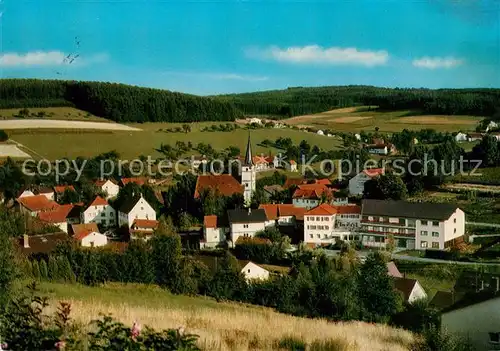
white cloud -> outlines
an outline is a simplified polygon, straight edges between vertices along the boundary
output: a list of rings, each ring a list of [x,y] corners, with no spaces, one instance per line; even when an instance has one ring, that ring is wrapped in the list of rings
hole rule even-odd
[[[84,65],[92,63],[98,63],[106,61],[109,57],[105,54],[99,54],[88,56],[76,56],[76,54],[67,54],[60,51],[34,51],[23,54],[17,53],[6,53],[0,54],[0,67],[28,67],[51,66],[68,66],[72,64],[77,65]],[[73,62],[69,63],[72,57],[74,58]]]
[[[464,61],[462,59],[458,59],[451,57],[421,57],[423,58],[416,59],[412,61],[413,66],[421,68],[429,69],[433,69],[446,68],[444,69],[453,68],[462,65]]]
[[[309,45],[301,47],[289,47],[284,49],[274,46],[265,49],[251,48],[246,51],[246,55],[251,58],[268,59],[282,62],[300,64],[317,64],[340,65],[359,65],[371,67],[372,66],[384,65],[389,59],[389,55],[387,51],[383,50],[376,51],[362,50],[355,48],[344,48],[336,47],[324,48],[317,45]]]
[[[241,74],[229,73],[219,73],[197,72],[190,72],[170,71],[166,71],[162,74],[170,75],[174,75],[188,77],[192,78],[197,77],[206,78],[216,80],[235,80],[251,82],[261,81],[265,81],[269,79],[267,76],[258,76]]]

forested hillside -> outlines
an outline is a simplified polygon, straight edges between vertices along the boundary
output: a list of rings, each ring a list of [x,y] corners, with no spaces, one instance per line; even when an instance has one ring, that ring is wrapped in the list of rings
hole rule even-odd
[[[18,108],[72,106],[91,113],[97,116],[104,117],[119,122],[184,122],[207,121],[233,121],[238,115],[238,111],[229,103],[211,98],[171,92],[170,91],[138,87],[112,83],[25,79],[2,79],[0,83],[0,108]]]
[[[272,115],[286,117],[322,112],[337,108],[367,105],[375,105],[388,110],[415,110],[428,114],[467,115],[490,116],[500,120],[500,89],[443,89],[439,90],[423,89],[393,89],[368,86],[334,86],[330,87],[323,87],[305,88],[301,87],[270,91],[240,94],[221,95],[217,97],[223,101],[232,102],[234,106],[246,114]]]

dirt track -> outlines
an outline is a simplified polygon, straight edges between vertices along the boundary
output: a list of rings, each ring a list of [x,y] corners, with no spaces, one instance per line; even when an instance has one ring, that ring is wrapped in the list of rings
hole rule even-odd
[[[31,156],[18,148],[16,145],[10,144],[0,144],[0,157],[26,158],[30,158]]]
[[[139,131],[142,129],[135,128],[120,124],[115,123],[95,122],[76,121],[56,120],[38,120],[40,119],[33,120],[28,119],[24,120],[4,120],[0,121],[0,129],[8,130],[9,129],[84,129],[105,130],[128,131]]]

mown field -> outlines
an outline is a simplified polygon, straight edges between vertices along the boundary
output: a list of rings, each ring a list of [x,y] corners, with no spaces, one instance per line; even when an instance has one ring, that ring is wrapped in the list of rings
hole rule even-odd
[[[107,119],[95,116],[85,111],[70,107],[48,107],[46,108],[28,108],[29,114],[26,118],[38,118],[60,120],[82,121],[103,122],[110,122]],[[0,109],[0,120],[5,119],[16,119],[21,109],[19,107],[14,109]],[[40,117],[40,113],[43,113],[43,117]]]
[[[200,346],[205,350],[285,350],[279,347],[279,342],[289,337],[300,340],[310,345],[314,343],[318,346],[315,350],[409,350],[415,342],[415,336],[405,331],[384,326],[358,322],[346,323],[332,323],[325,320],[300,318],[277,313],[267,308],[231,303],[218,303],[213,300],[199,297],[175,296],[157,287],[138,285],[109,284],[103,287],[90,287],[78,285],[69,285],[54,283],[40,283],[41,292],[50,297],[52,302],[51,308],[55,309],[55,302],[60,301],[70,302],[72,306],[72,316],[76,321],[87,323],[98,317],[100,313],[112,314],[117,319],[129,325],[136,321],[143,325],[147,325],[156,329],[177,328],[183,326],[188,332],[200,335]]]
[[[219,125],[217,122],[190,123],[192,131],[188,133],[168,133],[160,130],[171,128],[180,127],[182,124],[163,123],[129,124],[130,126],[142,129],[142,131],[127,132],[123,131],[90,132],[86,131],[73,131],[69,132],[52,130],[48,131],[40,130],[23,131],[18,130],[11,133],[11,138],[49,159],[56,159],[65,157],[74,158],[79,156],[90,157],[112,150],[117,150],[123,158],[131,160],[141,155],[156,157],[161,156],[155,149],[160,147],[162,143],[174,146],[177,141],[190,142],[194,145],[201,143],[210,144],[214,148],[218,150],[231,146],[239,147],[243,154],[245,149],[249,131],[241,128],[231,132],[202,132],[201,129],[212,125]],[[296,130],[288,129],[257,129],[251,131],[252,146],[254,153],[276,154],[277,150],[273,148],[263,147],[257,145],[265,139],[274,140],[280,137],[289,137],[297,144],[304,140],[323,149],[329,150],[339,148],[342,142],[337,139]]]
[[[374,131],[377,126],[381,132],[397,132],[404,129],[413,130],[418,130],[426,128],[431,128],[441,132],[473,131],[482,117],[468,116],[434,115],[422,115],[417,111],[404,110],[396,111],[381,111],[375,108],[367,107],[339,109],[321,113],[294,117],[282,120],[284,123],[322,128],[348,132]]]

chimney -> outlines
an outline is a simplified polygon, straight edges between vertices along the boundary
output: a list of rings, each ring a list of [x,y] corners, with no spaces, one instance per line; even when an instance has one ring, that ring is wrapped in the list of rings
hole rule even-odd
[[[24,234],[23,237],[23,246],[24,248],[28,248],[30,247],[29,244],[29,236],[26,234]]]

